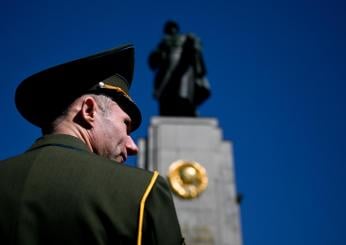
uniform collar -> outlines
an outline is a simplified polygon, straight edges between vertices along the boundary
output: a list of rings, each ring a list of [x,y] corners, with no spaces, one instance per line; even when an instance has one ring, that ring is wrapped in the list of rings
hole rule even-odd
[[[77,150],[90,152],[86,144],[79,139],[73,136],[64,134],[52,134],[54,135],[49,135],[43,136],[37,139],[34,144],[30,147],[29,151],[30,151],[47,146],[51,146],[52,145],[65,147],[75,149]]]

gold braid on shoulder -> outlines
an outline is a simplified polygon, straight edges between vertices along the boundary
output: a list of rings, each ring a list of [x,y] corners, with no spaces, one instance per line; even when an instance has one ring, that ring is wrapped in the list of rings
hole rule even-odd
[[[146,189],[140,203],[139,221],[138,230],[137,245],[141,245],[142,241],[142,234],[143,222],[145,203],[147,198],[154,185],[159,174],[158,171],[154,171],[154,173],[151,179],[149,184]]]

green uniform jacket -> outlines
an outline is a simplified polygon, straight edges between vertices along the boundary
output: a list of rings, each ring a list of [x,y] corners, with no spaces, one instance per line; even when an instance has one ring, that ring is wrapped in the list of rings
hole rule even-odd
[[[125,166],[97,155],[88,151],[87,146],[77,138],[66,135],[51,135],[39,139],[28,151],[21,155],[0,162],[0,244],[4,245],[11,244],[22,245],[57,244],[61,245],[72,244],[137,244],[139,225],[139,213],[141,200],[154,174],[141,169]],[[146,200],[143,214],[142,245],[171,245],[184,244],[171,194],[164,179],[159,175]]]

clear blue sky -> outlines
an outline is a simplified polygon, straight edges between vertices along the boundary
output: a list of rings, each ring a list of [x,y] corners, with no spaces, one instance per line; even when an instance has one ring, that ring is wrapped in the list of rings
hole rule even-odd
[[[1,109],[0,132],[0,160],[26,150],[39,135],[39,130],[22,119],[16,110],[13,98],[16,87],[21,80],[44,68],[110,48],[130,41],[136,46],[136,64],[132,95],[143,111],[144,121],[142,127],[134,135],[135,139],[146,136],[150,117],[157,115],[157,104],[152,98],[152,74],[147,64],[147,56],[161,38],[163,23],[168,19],[178,20],[183,32],[193,32],[201,38],[213,95],[199,109],[201,116],[218,118],[225,139],[234,142],[237,188],[245,197],[241,207],[243,238],[245,245],[330,245],[345,245],[346,207],[345,189],[346,185],[346,65],[346,4],[342,1],[329,0],[321,1],[271,1],[267,0],[223,1],[84,1],[63,0],[57,1],[34,1],[4,0],[0,6],[0,56],[0,103]]]

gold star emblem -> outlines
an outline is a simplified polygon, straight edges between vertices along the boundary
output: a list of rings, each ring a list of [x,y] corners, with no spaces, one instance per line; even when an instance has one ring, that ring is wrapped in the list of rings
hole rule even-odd
[[[194,161],[179,160],[172,163],[169,168],[168,175],[168,180],[171,187],[174,193],[180,197],[186,199],[192,199],[198,197],[206,188],[208,184],[208,180],[205,168],[200,164]]]

